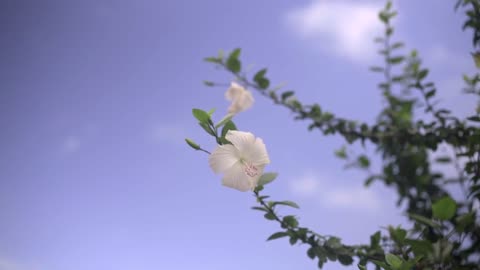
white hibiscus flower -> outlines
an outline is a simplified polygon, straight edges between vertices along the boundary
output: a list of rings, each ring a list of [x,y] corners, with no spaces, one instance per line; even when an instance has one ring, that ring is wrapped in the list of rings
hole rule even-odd
[[[239,131],[229,130],[226,135],[226,139],[232,143],[218,146],[212,153],[209,158],[209,165],[215,173],[223,173],[223,177],[222,181],[223,185],[242,191],[254,190],[263,172],[265,166],[270,163],[269,157],[264,143],[261,138],[256,138],[252,133]]]
[[[226,99],[232,102],[228,109],[228,113],[235,114],[245,110],[251,107],[254,103],[254,99],[252,93],[240,85],[235,82],[232,82],[230,88],[226,91],[225,96]]]

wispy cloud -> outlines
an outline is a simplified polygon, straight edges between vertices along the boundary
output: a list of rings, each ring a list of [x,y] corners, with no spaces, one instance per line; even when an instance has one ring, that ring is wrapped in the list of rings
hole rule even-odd
[[[292,10],[286,14],[286,19],[288,24],[295,33],[305,40],[312,42],[327,53],[332,53],[345,58],[356,61],[365,61],[370,59],[375,56],[375,49],[373,41],[374,37],[381,32],[381,24],[379,23],[377,14],[381,7],[381,4],[352,1],[330,1],[314,0],[309,5]]]
[[[376,211],[381,209],[381,202],[379,196],[373,191],[362,186],[339,186],[333,183],[339,180],[335,179],[310,172],[303,176],[290,182],[290,188],[292,192],[298,196],[314,199],[318,199],[320,203],[323,207],[329,208],[348,209],[357,210]]]

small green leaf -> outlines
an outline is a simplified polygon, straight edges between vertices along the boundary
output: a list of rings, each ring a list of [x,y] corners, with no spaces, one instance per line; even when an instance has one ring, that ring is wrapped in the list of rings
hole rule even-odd
[[[473,59],[476,66],[476,67],[480,69],[480,51],[476,51],[478,52],[472,53],[472,55]]]
[[[447,156],[442,156],[444,157],[439,157],[435,159],[436,162],[441,163],[449,163],[451,162],[451,158]]]
[[[263,186],[273,181],[278,175],[279,174],[275,173],[269,172],[271,173],[266,173],[262,174],[262,175],[259,180],[258,183],[259,186]]]
[[[370,66],[370,71],[375,72],[383,72],[386,70],[382,67],[376,66],[372,66],[371,68]]]
[[[221,63],[222,60],[220,58],[214,57],[206,57],[208,58],[204,58],[204,61],[213,63],[217,63],[217,64]]]
[[[203,123],[207,124],[209,119],[210,119],[210,115],[206,112],[200,109],[198,109],[194,108],[193,110],[192,108],[192,113],[195,118],[201,123]]]
[[[275,220],[275,215],[270,212],[267,213],[263,216],[268,220]]]
[[[222,126],[228,122],[232,119],[234,115],[232,114],[228,114],[218,122],[215,126],[215,128],[218,128]]]
[[[230,121],[227,121],[224,125],[222,129],[221,136],[224,137],[225,137],[228,131],[231,130],[237,130],[236,125],[232,122],[234,121],[228,120]]]
[[[203,83],[207,86],[211,87],[215,86],[215,83],[211,81],[204,80]]]
[[[310,247],[307,251],[307,255],[310,259],[314,260],[312,259],[315,259],[316,255],[315,249],[312,247]]]
[[[300,208],[295,202],[291,201],[277,201],[279,202],[274,202],[274,205],[283,205],[288,206],[299,209]]]
[[[389,58],[388,61],[388,63],[393,64],[398,64],[404,61],[405,58],[403,56],[399,56],[397,57]]]
[[[251,209],[265,212],[269,212],[267,211],[269,210],[264,207],[261,207],[255,206],[253,207],[251,207]]]
[[[412,219],[413,219],[418,222],[431,227],[434,228],[439,228],[440,226],[440,225],[436,223],[432,220],[428,218],[416,214],[410,213],[407,215]]]
[[[359,264],[356,266],[360,269],[358,270],[367,270],[366,266],[364,265]]]
[[[417,77],[420,82],[422,80],[428,75],[429,71],[428,69],[424,69],[422,70],[418,73],[418,77]]]
[[[206,132],[212,136],[216,137],[214,136],[216,136],[215,132],[211,127],[211,126],[205,123],[199,123],[199,124]]]
[[[288,215],[283,218],[283,222],[287,225],[294,228],[298,226],[298,222],[297,220],[294,216]]]
[[[455,214],[457,207],[456,202],[451,198],[447,196],[432,204],[432,209],[433,217],[442,220],[448,220],[452,218]]]
[[[201,149],[200,146],[190,139],[186,138],[185,140],[187,144],[191,147],[196,150],[200,150]]]
[[[286,232],[277,232],[273,234],[269,237],[268,237],[267,241],[273,240],[287,236],[288,236],[290,235]]]
[[[343,254],[339,254],[338,256],[338,260],[342,265],[347,266],[352,264],[353,262],[353,258],[351,256]]]
[[[426,98],[428,99],[434,96],[436,92],[436,89],[433,89],[431,90],[427,92],[426,91],[425,98]]]
[[[358,157],[358,163],[361,168],[368,168],[370,165],[370,160],[364,155]]]
[[[281,97],[282,101],[284,101],[288,98],[294,95],[294,91],[287,91],[283,93],[282,92]]]
[[[388,253],[385,255],[385,259],[388,264],[394,269],[399,269],[401,267],[403,260],[395,255],[390,253]]]
[[[231,53],[227,59],[226,64],[227,69],[235,73],[236,73],[240,72],[241,68],[241,63],[238,59],[239,55],[240,57],[241,49],[237,48]]]
[[[255,74],[253,79],[258,85],[261,89],[267,89],[269,86],[270,82],[265,76],[267,69],[262,69]]]
[[[480,116],[470,116],[472,117],[467,117],[467,120],[476,122],[480,122]]]

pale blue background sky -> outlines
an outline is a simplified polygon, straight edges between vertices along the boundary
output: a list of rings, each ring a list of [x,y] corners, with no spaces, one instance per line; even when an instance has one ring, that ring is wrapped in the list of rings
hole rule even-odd
[[[273,84],[287,82],[286,89],[295,89],[300,100],[320,103],[324,108],[345,117],[372,122],[382,104],[376,84],[382,78],[368,71],[368,65],[382,62],[373,53],[372,37],[381,30],[375,14],[384,1],[236,1],[136,0],[41,1],[1,0],[0,5],[0,221],[0,270],[209,269],[316,269],[316,265],[305,256],[305,247],[290,247],[286,240],[265,243],[265,238],[279,229],[275,223],[265,221],[259,213],[248,209],[255,203],[252,195],[221,187],[220,176],[214,175],[207,166],[207,156],[190,150],[184,143],[183,137],[191,137],[209,150],[215,145],[200,129],[191,115],[191,107],[217,108],[216,119],[221,119],[228,105],[223,96],[225,88],[205,88],[201,82],[206,79],[228,83],[233,78],[201,61],[206,56],[215,55],[218,49],[242,47],[245,66],[251,62],[256,70],[267,66]],[[395,208],[395,193],[378,184],[367,190],[362,189],[363,173],[342,170],[344,164],[333,157],[333,151],[342,145],[342,140],[306,131],[306,123],[293,121],[290,113],[255,94],[256,106],[236,117],[240,129],[252,132],[265,140],[272,163],[266,170],[279,172],[280,176],[266,191],[276,199],[289,199],[300,203],[301,210],[283,212],[298,214],[302,223],[322,233],[341,236],[346,243],[367,242],[370,234],[386,225],[404,222],[400,209]],[[461,32],[462,16],[452,10],[455,1],[411,1],[399,2],[399,19],[395,21],[401,38],[422,54],[439,88],[439,97],[446,106],[463,115],[473,112],[474,101],[460,95],[461,74],[474,68],[469,56],[470,35]],[[325,269],[343,269],[338,265],[328,263]]]

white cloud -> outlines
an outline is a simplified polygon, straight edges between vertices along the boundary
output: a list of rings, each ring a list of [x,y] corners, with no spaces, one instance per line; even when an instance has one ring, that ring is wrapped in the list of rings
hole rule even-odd
[[[63,142],[62,148],[65,153],[74,153],[78,151],[80,149],[81,145],[81,141],[79,137],[75,136],[68,136]]]
[[[382,25],[378,21],[378,11],[382,8],[382,4],[364,3],[353,1],[340,1],[314,0],[307,6],[296,9],[289,12],[286,17],[288,25],[305,40],[312,41],[327,53],[334,53],[340,56],[356,61],[365,61],[370,59],[375,56],[376,52],[375,44],[373,42],[374,37],[381,34]]]
[[[290,188],[293,193],[299,196],[311,198],[318,198],[321,205],[327,208],[348,209],[356,210],[375,211],[380,210],[381,204],[379,196],[373,191],[362,186],[352,186],[352,185],[340,187],[333,182],[334,178],[317,175],[312,173],[308,173],[301,177],[290,182]],[[334,182],[338,182],[337,178]]]

